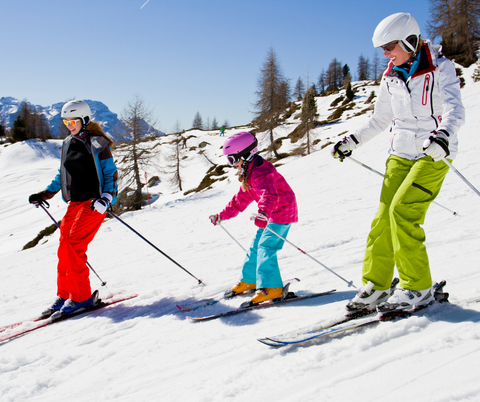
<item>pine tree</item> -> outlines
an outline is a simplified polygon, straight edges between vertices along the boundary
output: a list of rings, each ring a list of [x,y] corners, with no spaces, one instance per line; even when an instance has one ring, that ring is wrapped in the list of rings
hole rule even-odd
[[[346,63],[343,68],[343,74],[342,87],[345,88],[350,84],[351,80],[350,68],[349,67]]]
[[[302,107],[301,118],[302,123],[302,127],[306,136],[306,149],[308,155],[311,151],[311,137],[310,132],[314,127],[314,123],[318,115],[317,110],[317,106],[315,96],[315,90],[312,86],[308,91],[306,91]]]
[[[351,83],[349,82],[346,89],[346,96],[349,101],[352,101],[354,97],[354,91],[352,90]]]
[[[294,89],[293,96],[295,100],[299,101],[303,99],[303,94],[305,90],[305,86],[301,78],[299,77],[296,84]]]
[[[197,112],[195,116],[192,124],[192,128],[194,129],[198,129],[203,130],[203,121],[201,116],[199,112]]]
[[[18,115],[13,124],[12,131],[11,129],[12,138],[14,142],[19,141],[23,141],[27,139],[26,133],[25,122],[20,115]]]

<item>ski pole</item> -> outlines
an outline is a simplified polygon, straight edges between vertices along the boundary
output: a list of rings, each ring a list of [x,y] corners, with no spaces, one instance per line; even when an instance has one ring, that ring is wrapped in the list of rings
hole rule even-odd
[[[347,159],[352,161],[360,165],[374,173],[375,173],[383,177],[384,177],[384,175],[378,171],[363,163],[351,157],[349,157],[345,159]],[[454,215],[456,216],[457,214],[457,212],[449,209],[440,204],[435,201],[432,201],[432,203],[448,211]]]
[[[227,230],[228,229],[226,229],[222,226],[220,222],[218,224],[232,239],[233,240],[241,247],[243,251],[245,251],[246,254],[247,252],[247,251]]]
[[[266,229],[281,239],[288,243],[302,253],[314,261],[333,274],[347,283],[349,287],[353,286],[355,289],[356,287],[357,286],[353,285],[353,281],[348,281],[338,274],[310,255],[285,238],[280,235],[267,226],[266,225]],[[262,220],[266,220],[268,219],[264,216],[259,214],[254,214],[252,215]]]
[[[449,162],[446,158],[443,158],[442,160],[465,182],[476,194],[480,196],[480,192],[461,174],[453,165],[453,164]]]
[[[109,214],[120,222],[127,227],[136,234],[142,239],[159,252],[179,267],[187,273],[198,281],[198,284],[201,284],[205,286],[205,283],[200,279],[199,279],[166,254],[139,233],[125,222],[113,213],[111,211],[107,211]]]
[[[36,204],[36,207],[40,206],[47,214],[52,220],[60,231],[60,226],[56,220],[53,217],[41,203],[37,203],[39,204]],[[101,282],[101,286],[105,286],[107,282],[103,281],[99,276],[97,273],[89,263],[90,262],[86,261],[86,264],[91,271],[95,274],[100,281]]]

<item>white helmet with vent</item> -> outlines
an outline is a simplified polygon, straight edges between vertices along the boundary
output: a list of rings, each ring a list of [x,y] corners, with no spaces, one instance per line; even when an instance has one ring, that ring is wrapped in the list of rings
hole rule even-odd
[[[397,40],[404,51],[411,53],[415,53],[420,39],[420,29],[416,20],[408,13],[397,13],[387,17],[379,23],[374,32],[372,40],[374,47],[380,47],[389,43]]]
[[[85,126],[90,122],[91,118],[91,110],[89,106],[85,101],[81,100],[73,100],[68,102],[62,107],[61,116],[63,119],[76,118],[81,118]]]

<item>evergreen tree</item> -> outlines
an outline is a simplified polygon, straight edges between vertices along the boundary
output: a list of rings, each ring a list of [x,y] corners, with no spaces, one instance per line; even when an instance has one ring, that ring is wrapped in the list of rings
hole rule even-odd
[[[15,120],[11,131],[12,135],[12,138],[14,142],[19,141],[23,141],[27,139],[26,133],[25,122],[19,114]]]
[[[354,97],[354,91],[352,90],[351,83],[349,82],[346,89],[346,96],[349,101],[352,101]]]
[[[314,127],[316,119],[318,115],[317,110],[317,106],[315,96],[315,90],[312,86],[305,94],[302,107],[301,115],[302,127],[306,136],[306,146],[307,154],[310,154],[311,150],[311,137],[310,132]]]
[[[201,116],[199,112],[197,112],[195,116],[192,124],[192,128],[197,129],[203,130],[203,121]]]
[[[214,117],[212,122],[212,126],[211,128],[212,130],[216,130],[219,129],[218,123],[216,119],[216,117]]]
[[[296,84],[294,89],[293,96],[296,101],[299,101],[303,99],[303,94],[305,90],[305,86],[301,78],[299,77]]]
[[[342,87],[345,88],[350,84],[351,80],[350,68],[349,67],[346,63],[343,68],[343,74]]]
[[[5,115],[0,115],[0,136],[5,137],[7,136],[7,130],[8,132],[6,117]]]
[[[476,82],[480,81],[480,66],[477,60],[475,71],[474,69],[474,71],[472,75],[472,78],[474,82]]]
[[[43,138],[41,139],[51,138],[51,133],[48,120],[42,112],[37,112],[36,108],[28,103],[25,99],[20,104],[20,109],[17,116],[17,121],[20,116],[20,120],[16,122],[14,129],[16,131],[11,135],[17,137],[16,141],[37,138]]]

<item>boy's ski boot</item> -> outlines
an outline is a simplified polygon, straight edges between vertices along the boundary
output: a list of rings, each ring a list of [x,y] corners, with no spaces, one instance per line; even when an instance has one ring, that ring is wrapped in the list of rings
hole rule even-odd
[[[60,310],[51,315],[51,319],[56,320],[68,315],[86,310],[95,306],[100,302],[98,290],[95,290],[91,297],[84,301],[80,302],[76,302],[70,299],[66,300],[64,304]]]
[[[43,318],[47,318],[51,316],[51,315],[60,310],[63,306],[67,299],[64,299],[60,297],[57,297],[57,298],[51,306],[42,312],[40,317]]]

